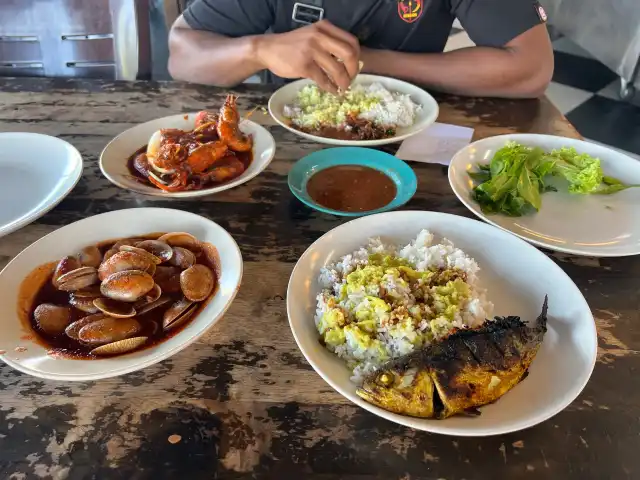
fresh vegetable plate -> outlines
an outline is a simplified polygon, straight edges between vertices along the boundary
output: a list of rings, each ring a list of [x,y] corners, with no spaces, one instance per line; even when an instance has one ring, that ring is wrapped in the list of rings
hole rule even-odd
[[[454,193],[476,216],[500,228],[509,231],[535,245],[557,251],[585,256],[612,257],[640,254],[640,188],[624,188],[628,186],[640,185],[640,162],[619,151],[589,142],[557,136],[526,134],[514,134],[487,138],[468,145],[454,156],[449,167],[449,180]],[[490,176],[493,182],[490,188],[473,190]],[[530,147],[529,154],[521,158],[521,166],[516,159],[524,150],[518,146]],[[491,203],[491,198],[500,198],[500,204]],[[538,203],[539,211],[535,209],[530,202]],[[485,178],[480,178],[483,170],[481,166],[485,166]],[[494,158],[493,172],[488,171]],[[502,178],[495,178],[500,172],[504,174]],[[599,168],[595,159],[599,159]]]

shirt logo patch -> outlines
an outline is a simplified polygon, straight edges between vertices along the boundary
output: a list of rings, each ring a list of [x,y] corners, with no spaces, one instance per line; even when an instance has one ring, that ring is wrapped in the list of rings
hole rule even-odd
[[[548,18],[548,17],[545,10],[544,9],[541,5],[537,4],[535,7],[537,11],[539,17],[542,22],[547,22]]]
[[[402,20],[408,23],[412,23],[418,20],[421,16],[423,12],[423,0],[398,0],[398,14]]]

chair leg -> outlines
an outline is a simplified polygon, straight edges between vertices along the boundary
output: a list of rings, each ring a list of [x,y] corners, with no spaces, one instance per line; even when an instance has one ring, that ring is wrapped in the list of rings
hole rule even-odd
[[[638,78],[640,74],[640,56],[637,61],[630,79],[628,80],[620,77],[620,86],[619,95],[622,100],[627,101],[631,101],[636,94],[636,90],[635,83]]]

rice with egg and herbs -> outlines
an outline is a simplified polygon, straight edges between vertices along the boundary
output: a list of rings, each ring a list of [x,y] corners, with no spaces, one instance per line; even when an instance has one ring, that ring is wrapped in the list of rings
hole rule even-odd
[[[403,356],[426,345],[445,337],[454,330],[478,326],[492,316],[493,304],[485,299],[485,292],[478,284],[478,266],[474,259],[445,239],[440,243],[434,243],[434,237],[428,230],[422,230],[416,239],[402,248],[382,243],[379,238],[371,239],[369,245],[343,257],[338,261],[323,268],[318,281],[323,289],[317,297],[316,326],[327,349],[346,361],[353,373],[352,380],[359,385],[364,376],[374,371],[386,361]]]
[[[378,83],[373,83],[369,85],[354,85],[343,94],[338,96],[323,91],[314,84],[307,85],[299,91],[293,104],[284,106],[284,114],[296,126],[310,129],[328,126],[339,128],[344,127],[349,116],[369,121],[377,125],[394,128],[399,127],[408,127],[414,124],[416,115],[421,106],[413,102],[409,95],[391,92]]]

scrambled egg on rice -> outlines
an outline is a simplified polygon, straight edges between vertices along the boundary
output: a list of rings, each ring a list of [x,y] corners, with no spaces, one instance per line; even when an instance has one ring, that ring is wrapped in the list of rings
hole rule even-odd
[[[474,285],[478,268],[476,262],[449,243],[433,245],[427,240],[433,237],[424,230],[422,234],[423,245],[410,244],[398,254],[383,246],[373,247],[344,257],[343,261],[331,266],[320,276],[325,289],[318,297],[316,325],[326,348],[343,358],[354,372],[355,380],[391,358],[397,358],[447,335],[453,330],[481,324],[491,313],[492,305],[484,299],[484,292]]]

